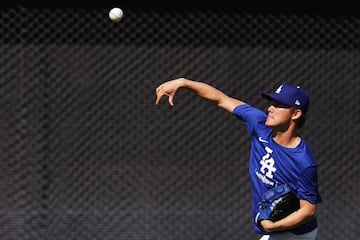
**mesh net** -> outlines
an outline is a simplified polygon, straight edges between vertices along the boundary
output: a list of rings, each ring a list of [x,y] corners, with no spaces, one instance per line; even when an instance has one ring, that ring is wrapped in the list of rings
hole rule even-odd
[[[253,233],[250,213],[251,195],[248,174],[249,139],[243,126],[229,114],[210,105],[189,92],[181,90],[176,97],[174,108],[167,106],[166,100],[159,106],[155,107],[155,88],[163,81],[181,76],[209,83],[232,96],[242,99],[265,110],[267,104],[258,94],[263,91],[273,91],[281,82],[292,82],[300,85],[308,91],[311,101],[308,119],[302,134],[313,149],[319,165],[320,191],[324,200],[319,206],[318,217],[320,225],[319,239],[338,239],[347,234],[346,239],[357,239],[359,210],[357,206],[359,174],[359,83],[360,71],[359,40],[360,18],[354,15],[334,16],[300,13],[259,13],[248,11],[213,10],[209,9],[185,11],[180,10],[124,8],[125,17],[120,23],[113,23],[108,18],[109,6],[85,8],[43,7],[15,5],[0,10],[0,102],[2,110],[0,117],[1,150],[0,184],[1,196],[0,204],[1,224],[0,235],[2,239],[125,239],[187,239],[258,239]]]

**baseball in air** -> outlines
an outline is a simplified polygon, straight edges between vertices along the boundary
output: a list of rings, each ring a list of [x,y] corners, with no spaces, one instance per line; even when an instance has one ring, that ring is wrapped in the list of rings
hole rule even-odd
[[[123,13],[122,9],[121,9],[117,7],[113,8],[109,11],[109,16],[110,20],[114,22],[118,22],[122,19],[124,14]]]

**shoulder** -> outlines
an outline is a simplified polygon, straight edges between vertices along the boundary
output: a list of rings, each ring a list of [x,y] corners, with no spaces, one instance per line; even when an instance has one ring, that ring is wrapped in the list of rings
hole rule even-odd
[[[234,108],[232,112],[235,116],[244,116],[249,115],[262,117],[266,117],[266,113],[265,112],[260,110],[260,109],[254,107],[249,104],[245,103],[247,104],[242,104],[235,107]]]
[[[267,127],[266,128],[265,122],[267,117],[266,113],[256,108],[255,108],[248,104],[244,104],[236,107],[235,107],[233,111],[233,115],[243,122],[243,123],[247,128],[248,132],[256,136],[261,136],[266,137],[264,136],[269,134],[267,133],[272,130]]]
[[[310,165],[308,166],[316,165],[316,163],[314,155],[311,149],[304,139],[302,138],[301,137],[301,141],[298,147],[300,150],[301,155],[302,153],[302,159],[304,160],[305,164]]]
[[[266,113],[256,108],[255,108],[248,104],[245,104],[235,107],[232,113],[234,115],[245,123],[250,123],[264,125],[267,116]]]

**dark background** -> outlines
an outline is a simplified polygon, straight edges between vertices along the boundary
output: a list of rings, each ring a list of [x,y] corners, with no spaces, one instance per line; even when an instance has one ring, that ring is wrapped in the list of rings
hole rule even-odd
[[[127,8],[146,9],[187,10],[200,9],[198,10],[210,9],[217,10],[221,9],[269,12],[273,13],[279,11],[284,12],[291,12],[325,14],[337,15],[350,14],[356,14],[360,12],[353,1],[335,1],[327,2],[326,4],[318,2],[304,0],[300,1],[295,0],[290,2],[282,1],[271,1],[273,2],[259,0],[247,1],[234,1],[230,0],[214,1],[208,1],[208,2],[196,0],[195,1],[189,0],[164,1],[158,0],[147,1],[143,0],[121,0],[117,1],[113,0],[105,0],[99,1],[91,0],[87,1],[75,0],[74,1],[68,0],[15,0],[11,1],[7,0],[0,3],[5,6],[10,6],[23,5],[21,6],[52,7],[90,8],[97,7],[107,7],[116,5],[120,5]]]
[[[231,115],[196,97],[192,92],[180,91],[176,97],[174,107],[169,107],[165,99],[160,106],[155,106],[155,88],[164,81],[179,77],[185,77],[209,83],[231,95],[266,110],[267,104],[259,95],[261,91],[274,91],[283,81],[301,85],[310,94],[311,104],[306,124],[301,133],[312,148],[319,165],[320,192],[324,201],[318,208],[319,239],[357,239],[359,232],[359,186],[359,90],[360,70],[359,41],[360,17],[355,7],[334,3],[323,6],[305,3],[279,4],[265,4],[258,2],[236,4],[229,1],[197,5],[193,2],[104,1],[83,3],[75,1],[13,1],[2,2],[0,14],[0,144],[1,148],[0,175],[0,239],[104,239],[187,239],[259,239],[253,233],[250,213],[251,197],[247,170],[248,164],[249,138],[242,124]],[[108,18],[108,11],[115,6],[121,7],[126,15],[120,23],[113,23]]]

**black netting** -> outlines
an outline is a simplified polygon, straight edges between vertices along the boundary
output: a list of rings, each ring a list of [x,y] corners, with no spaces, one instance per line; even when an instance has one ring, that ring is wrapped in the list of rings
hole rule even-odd
[[[271,91],[282,82],[294,82],[304,87],[312,98],[308,120],[302,134],[311,145],[319,164],[320,191],[324,201],[319,207],[318,215],[320,226],[319,239],[357,239],[359,209],[357,205],[359,174],[359,94],[360,67],[359,40],[360,18],[355,15],[325,16],[320,14],[217,10],[180,10],[124,8],[125,17],[120,23],[112,23],[107,16],[110,7],[104,5],[89,8],[21,6],[14,5],[0,10],[0,132],[1,136],[0,197],[1,239],[103,239],[148,239],[155,240],[187,239],[258,239],[253,233],[250,213],[251,195],[247,172],[249,139],[243,126],[229,114],[210,105],[189,92],[179,91],[173,109],[165,104],[155,107],[155,87],[163,81],[182,76],[210,83],[231,95],[246,101],[265,110],[266,104],[258,94],[263,91]]]

